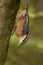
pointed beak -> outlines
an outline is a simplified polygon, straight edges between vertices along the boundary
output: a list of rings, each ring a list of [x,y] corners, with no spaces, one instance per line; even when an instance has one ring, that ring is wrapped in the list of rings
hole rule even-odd
[[[20,47],[23,43],[23,41],[26,37],[26,35],[23,36],[19,38],[19,42],[18,47]]]
[[[28,39],[27,35],[24,35],[24,36],[20,38],[19,43],[17,47],[19,47],[24,44],[25,44],[25,43]]]

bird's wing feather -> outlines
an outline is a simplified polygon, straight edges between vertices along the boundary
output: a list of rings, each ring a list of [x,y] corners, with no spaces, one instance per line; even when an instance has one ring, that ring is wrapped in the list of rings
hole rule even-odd
[[[23,34],[28,34],[29,32],[29,22],[28,18],[30,17],[27,16],[24,21],[23,31],[22,29]]]

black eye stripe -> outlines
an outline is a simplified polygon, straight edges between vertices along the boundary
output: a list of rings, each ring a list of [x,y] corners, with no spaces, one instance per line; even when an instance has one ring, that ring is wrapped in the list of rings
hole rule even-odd
[[[26,43],[28,39],[28,36],[26,36],[26,38],[21,42]]]

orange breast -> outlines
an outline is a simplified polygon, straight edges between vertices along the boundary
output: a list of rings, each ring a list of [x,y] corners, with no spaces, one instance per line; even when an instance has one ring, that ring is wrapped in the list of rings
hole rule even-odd
[[[16,26],[15,32],[17,35],[19,37],[23,35],[22,32],[24,24],[24,20],[22,19],[21,19],[17,21]]]

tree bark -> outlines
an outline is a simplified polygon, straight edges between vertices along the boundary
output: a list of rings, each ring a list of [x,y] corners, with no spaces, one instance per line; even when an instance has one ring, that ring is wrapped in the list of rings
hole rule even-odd
[[[20,5],[20,0],[0,0],[0,65],[4,65],[5,61],[6,61],[7,53],[9,45],[9,41],[11,34],[12,29],[16,15]]]

